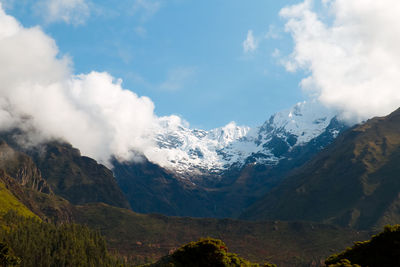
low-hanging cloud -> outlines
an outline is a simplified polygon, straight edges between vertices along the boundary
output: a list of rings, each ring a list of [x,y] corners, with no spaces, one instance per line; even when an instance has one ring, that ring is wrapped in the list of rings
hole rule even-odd
[[[304,70],[309,74],[301,83],[302,88],[328,106],[336,108],[342,112],[342,116],[347,120],[358,121],[375,116],[386,115],[400,106],[400,0],[318,0],[318,12],[314,6],[315,2],[311,0],[306,0],[299,4],[287,7],[281,10],[280,15],[287,20],[286,31],[292,35],[294,42],[294,49],[286,63],[286,67],[289,71]]]
[[[54,40],[45,34],[39,27],[25,28],[14,18],[6,14],[0,5],[0,84],[0,130],[22,129],[27,135],[25,142],[35,144],[54,139],[62,139],[79,148],[83,154],[94,158],[103,163],[107,164],[113,155],[122,160],[131,160],[137,156],[137,152],[145,154],[154,146],[152,135],[160,120],[154,113],[154,105],[148,97],[140,97],[131,91],[122,88],[122,81],[114,78],[108,73],[92,72],[88,74],[74,75],[71,69],[71,62],[68,57],[61,57]]]

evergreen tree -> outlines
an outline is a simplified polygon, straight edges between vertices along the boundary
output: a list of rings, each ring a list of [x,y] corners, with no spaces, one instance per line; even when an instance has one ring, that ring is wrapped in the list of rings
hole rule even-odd
[[[2,265],[9,266],[17,265],[22,267],[39,266],[53,267],[74,266],[121,266],[117,259],[109,254],[106,246],[106,242],[99,232],[90,230],[88,227],[75,224],[65,224],[57,225],[43,222],[35,218],[28,218],[20,216],[16,212],[10,211],[0,219],[0,235],[3,246],[2,249],[2,258],[3,262],[12,260],[12,262]],[[10,247],[18,258],[9,256]]]

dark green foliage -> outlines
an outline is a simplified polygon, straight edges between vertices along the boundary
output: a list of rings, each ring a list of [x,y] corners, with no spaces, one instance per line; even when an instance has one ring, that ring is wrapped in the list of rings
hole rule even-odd
[[[18,257],[14,256],[7,244],[0,242],[0,265],[4,267],[9,266],[18,266],[20,262],[20,260]]]
[[[225,219],[203,219],[170,217],[159,215],[148,215],[138,214],[131,211],[109,206],[101,203],[82,206],[77,206],[75,217],[78,223],[86,225],[94,229],[100,229],[107,240],[108,246],[133,263],[142,264],[156,261],[182,245],[205,236],[212,236],[223,240],[232,252],[240,253],[241,256],[253,262],[272,262],[280,266],[313,266],[322,261],[334,251],[341,251],[356,240],[365,240],[369,238],[370,234],[366,232],[340,228],[335,226],[314,223],[300,222],[282,222],[276,221],[254,222]]]
[[[260,265],[249,262],[233,253],[229,253],[226,244],[219,239],[205,238],[195,242],[191,242],[188,244],[183,246],[177,250],[171,255],[165,257],[158,262],[149,266],[160,267],[183,267],[187,266],[198,267],[226,267],[230,266],[257,267]],[[266,264],[265,267],[276,267],[276,265]]]
[[[105,241],[99,233],[91,230],[85,226],[74,224],[68,224],[56,225],[42,222],[35,218],[26,218],[19,215],[15,212],[11,211],[4,215],[1,220],[0,235],[2,242],[8,245],[21,260],[20,266],[115,266],[119,266],[118,261],[108,254]]]
[[[400,266],[400,225],[396,225],[394,226],[385,226],[384,231],[377,235],[373,236],[371,240],[362,242],[356,242],[353,247],[347,248],[344,252],[330,256],[325,262],[327,266],[331,267],[348,266],[389,267]]]

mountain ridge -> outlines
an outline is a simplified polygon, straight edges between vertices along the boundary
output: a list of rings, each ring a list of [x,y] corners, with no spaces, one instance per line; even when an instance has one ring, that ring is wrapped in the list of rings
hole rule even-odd
[[[329,116],[319,110],[312,110],[315,106],[321,108],[318,104],[299,103],[291,109],[274,115],[253,133],[248,129],[242,129],[232,124],[229,128],[232,132],[221,129],[210,133],[182,128],[173,139],[168,139],[167,148],[177,149],[181,152],[192,150],[196,143],[187,143],[192,136],[187,137],[178,135],[192,133],[205,139],[208,135],[213,135],[214,141],[221,139],[224,147],[214,153],[224,156],[235,151],[232,147],[250,146],[257,148],[254,153],[249,153],[237,163],[236,159],[224,169],[204,170],[193,165],[193,171],[183,173],[173,168],[167,168],[153,162],[144,155],[141,161],[120,163],[116,159],[113,163],[113,171],[120,186],[134,211],[146,213],[160,213],[176,216],[211,217],[223,218],[228,217],[234,218],[238,216],[248,207],[279,183],[293,169],[300,166],[336,138],[338,134],[347,128],[345,124],[339,121],[332,111],[328,112]],[[223,154],[222,149],[229,149],[227,153]],[[201,160],[198,152],[196,160]],[[214,142],[211,148],[216,149]]]
[[[242,214],[241,218],[250,219],[272,219],[295,220],[301,218],[305,220],[336,223],[340,225],[363,229],[374,227],[380,228],[383,224],[399,222],[398,195],[400,188],[398,180],[400,169],[400,108],[387,116],[373,118],[362,124],[355,126],[341,135],[328,147],[271,191]]]
[[[233,167],[243,167],[250,157],[256,162],[264,164],[277,164],[281,159],[281,154],[298,146],[303,145],[323,133],[330,124],[332,120],[337,119],[337,113],[316,102],[304,102],[299,103],[288,109],[277,113],[273,115],[259,127],[252,128],[245,126],[237,126],[233,121],[225,126],[208,131],[188,128],[178,119],[165,118],[161,122],[155,138],[156,146],[144,154],[150,161],[189,179],[203,174],[207,175],[220,174]],[[331,135],[335,138],[341,129],[332,129]]]

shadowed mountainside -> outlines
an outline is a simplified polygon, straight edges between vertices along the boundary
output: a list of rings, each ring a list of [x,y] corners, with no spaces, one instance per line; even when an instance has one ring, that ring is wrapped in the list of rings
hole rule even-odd
[[[119,187],[113,175],[112,171],[88,157],[82,156],[79,151],[68,144],[57,142],[51,142],[45,144],[39,149],[32,150],[28,152],[32,157],[38,167],[41,171],[43,176],[56,194],[68,200],[73,204],[81,204],[95,202],[102,202],[119,207],[130,208],[129,204]]]
[[[365,123],[352,128],[337,138],[334,143],[315,157],[287,179],[280,185],[266,194],[263,198],[242,214],[241,218],[253,220],[275,219],[286,220],[304,220],[335,223],[344,226],[348,226],[360,229],[367,229],[371,227],[380,227],[386,224],[400,222],[400,109],[385,117],[373,118]]]
[[[207,214],[211,207],[206,204],[210,202],[204,189],[195,186],[191,182],[175,178],[173,174],[155,164],[144,159],[140,162],[126,163],[113,162],[114,167],[113,171],[118,180],[118,184],[124,192],[133,210],[140,213],[161,213],[167,215],[175,216],[181,214],[186,214],[197,217]]]
[[[248,207],[281,182],[283,178],[294,169],[301,166],[324,147],[334,141],[333,131],[342,131],[347,127],[333,118],[325,131],[305,144],[292,147],[288,144],[288,136],[276,137],[265,147],[274,152],[276,157],[281,157],[279,163],[275,164],[259,163],[259,158],[264,156],[259,153],[248,158],[244,166],[233,166],[219,175],[194,174],[190,177],[181,175],[171,170],[165,169],[143,158],[141,162],[120,163],[114,159],[113,166],[113,171],[120,187],[126,196],[133,210],[142,213],[159,213],[174,216],[208,217],[225,218],[236,218]]]

